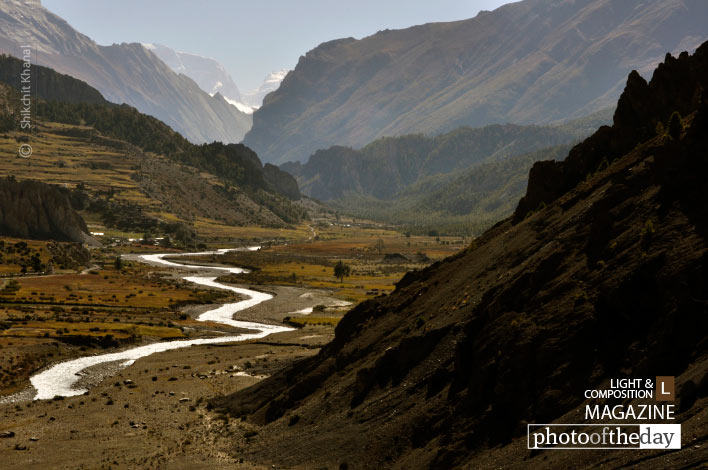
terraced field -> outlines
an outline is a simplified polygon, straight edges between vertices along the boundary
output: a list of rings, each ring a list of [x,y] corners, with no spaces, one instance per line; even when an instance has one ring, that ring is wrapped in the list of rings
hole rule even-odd
[[[63,187],[69,190],[79,189],[84,195],[74,194],[74,199],[83,198],[84,209],[80,211],[92,231],[102,233],[106,236],[141,237],[145,231],[142,227],[158,222],[168,224],[183,224],[201,238],[230,238],[250,235],[252,231],[233,231],[234,226],[267,227],[255,235],[273,233],[279,236],[293,236],[298,232],[287,228],[280,219],[267,209],[259,205],[240,189],[230,186],[216,176],[152,153],[147,154],[131,144],[102,136],[90,127],[47,122],[37,122],[37,132],[31,136],[32,156],[23,159],[17,155],[20,140],[27,137],[17,131],[0,135],[0,168],[0,175],[12,175],[18,180],[33,179]]]

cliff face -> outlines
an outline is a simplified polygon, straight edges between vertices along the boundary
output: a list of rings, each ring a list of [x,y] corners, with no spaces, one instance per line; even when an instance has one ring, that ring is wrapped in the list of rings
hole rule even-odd
[[[0,180],[0,235],[22,238],[43,239],[52,239],[62,241],[69,241],[93,244],[97,243],[89,234],[83,219],[73,210],[67,197],[56,187],[35,181],[27,180],[19,182],[9,178]]]
[[[405,275],[394,293],[357,305],[337,326],[335,339],[316,356],[300,362],[248,389],[213,402],[222,410],[266,426],[249,449],[253,460],[292,467],[303,465],[342,468],[446,469],[457,468],[553,469],[597,468],[598,454],[591,452],[530,452],[526,447],[526,423],[582,422],[583,390],[609,384],[611,377],[677,376],[677,414],[686,440],[682,451],[634,453],[609,451],[602,454],[602,468],[693,468],[708,459],[708,447],[689,443],[706,441],[708,406],[708,197],[704,178],[708,172],[708,109],[702,96],[708,85],[702,74],[708,64],[705,44],[693,57],[667,58],[649,85],[642,85],[633,73],[612,127],[602,129],[578,148],[544,180],[555,192],[523,217],[502,221],[475,241],[468,250],[424,270]],[[670,130],[657,133],[652,123],[665,120],[677,108],[685,118]],[[583,181],[561,179],[568,187],[555,185],[557,176],[582,173]],[[587,163],[586,167],[571,174],[576,161]]]

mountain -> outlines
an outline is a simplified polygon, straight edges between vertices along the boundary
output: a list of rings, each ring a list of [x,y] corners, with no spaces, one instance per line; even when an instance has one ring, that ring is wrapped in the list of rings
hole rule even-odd
[[[526,189],[529,170],[535,162],[548,159],[557,160],[564,159],[571,147],[568,143],[518,155],[514,155],[498,160],[491,159],[460,171],[426,177],[402,190],[389,200],[354,193],[342,198],[326,202],[341,213],[358,218],[398,225],[415,234],[432,234],[468,236],[480,234],[493,225],[513,213],[517,202]]]
[[[438,134],[463,126],[480,127],[494,123],[540,124],[581,117],[612,105],[619,95],[627,72],[633,69],[647,75],[666,53],[693,49],[707,38],[708,4],[702,0],[526,0],[506,5],[464,21],[427,24],[401,30],[385,30],[360,40],[349,38],[327,42],[308,52],[254,116],[254,124],[244,141],[267,162],[303,161],[317,150],[336,145],[360,147],[380,137],[419,133]]]
[[[213,96],[218,93],[231,104],[235,106],[242,112],[249,114],[253,114],[253,108],[243,103],[243,98],[237,86],[228,72],[219,62],[213,59],[185,52],[179,52],[161,44],[141,44],[147,49],[157,56],[174,71],[179,74],[183,74],[195,81],[200,88]]]
[[[18,142],[29,143],[35,151],[29,160],[17,157],[4,159],[0,168],[0,173],[24,179],[35,179],[76,188],[85,187],[72,201],[80,201],[79,209],[91,208],[107,225],[127,230],[142,231],[177,221],[187,223],[206,220],[225,225],[259,225],[283,227],[305,218],[305,210],[293,202],[301,197],[295,179],[272,165],[264,166],[253,151],[241,144],[214,143],[194,145],[162,122],[127,105],[117,105],[102,100],[100,93],[82,81],[41,66],[32,66],[31,73],[43,81],[33,103],[32,132],[19,132],[21,115],[19,85],[12,71],[23,65],[21,60],[7,56],[0,56],[0,131],[4,133],[0,146],[4,154],[17,155]],[[7,76],[10,84],[1,82]],[[67,101],[56,101],[64,96]]]
[[[247,389],[213,401],[212,407],[262,427],[245,448],[241,439],[234,443],[247,461],[288,468],[427,469],[477,468],[529,469],[606,468],[697,468],[708,459],[706,420],[708,416],[708,229],[708,192],[706,188],[708,132],[708,42],[691,55],[667,56],[648,83],[633,71],[621,96],[611,127],[606,125],[572,151],[565,161],[534,164],[527,193],[514,216],[499,223],[457,255],[405,276],[392,294],[361,303],[345,315],[336,328],[335,338],[315,356],[306,358]],[[586,389],[610,388],[610,379],[652,377],[663,374],[676,376],[676,422],[682,425],[682,449],[670,452],[613,450],[592,452],[530,451],[527,447],[527,423],[583,423]],[[597,400],[608,405],[651,404],[654,400]]]
[[[219,93],[231,104],[235,106],[243,113],[251,114],[262,105],[263,100],[268,93],[276,90],[289,71],[285,70],[269,73],[259,88],[245,93],[241,93],[230,75],[222,65],[213,59],[185,52],[178,52],[166,46],[158,44],[143,44],[144,47],[154,53],[176,73],[183,74],[194,80],[201,89],[212,95]]]
[[[6,236],[36,239],[49,239],[94,244],[99,243],[89,235],[83,219],[74,210],[65,194],[55,187],[38,181],[27,180],[19,182],[11,178],[0,179],[0,236]]]
[[[35,62],[84,81],[99,91],[108,100],[115,103],[127,103],[144,113],[158,118],[195,143],[218,141],[227,142],[240,142],[251,125],[251,116],[241,112],[229,103],[218,93],[212,96],[201,90],[197,84],[185,75],[178,75],[156,56],[139,44],[116,44],[109,46],[100,46],[75,30],[65,21],[44,8],[39,1],[7,0],[0,3],[0,51],[17,57],[21,56],[20,45],[29,43],[35,48],[33,58]]]
[[[402,190],[426,177],[463,170],[485,161],[500,160],[508,156],[531,152],[546,147],[570,143],[591,133],[565,128],[533,126],[521,126],[508,124],[486,126],[482,128],[465,127],[434,137],[427,137],[421,134],[379,139],[358,150],[348,147],[335,146],[315,152],[304,165],[298,162],[282,164],[282,168],[294,175],[305,193],[321,200],[341,199],[352,193],[384,199],[391,199]]]
[[[259,88],[243,94],[242,97],[243,103],[255,109],[257,109],[261,107],[266,96],[273,91],[277,90],[283,80],[288,73],[287,69],[268,74]]]
[[[535,161],[551,158],[561,159],[566,156],[570,145],[589,135],[602,124],[611,121],[612,107],[591,116],[556,127],[542,126],[492,125],[481,128],[464,127],[435,137],[416,135],[381,138],[358,150],[337,146],[315,152],[305,164],[291,162],[281,165],[282,169],[295,176],[302,192],[328,203],[347,215],[403,225],[418,233],[426,233],[432,230],[448,233],[477,234],[513,212],[516,203],[525,190],[528,170]]]

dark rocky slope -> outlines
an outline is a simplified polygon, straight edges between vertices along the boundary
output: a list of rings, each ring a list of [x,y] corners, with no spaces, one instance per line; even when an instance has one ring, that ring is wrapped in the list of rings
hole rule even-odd
[[[41,182],[28,180],[18,182],[11,178],[0,179],[0,235],[23,238],[40,239],[49,239],[94,244],[98,244],[89,234],[86,226],[81,216],[72,209],[69,199],[62,191],[55,187]]]
[[[708,172],[708,108],[706,104],[708,47],[706,43],[691,57],[667,58],[648,86],[631,74],[611,128],[604,128],[570,154],[565,164],[554,164],[550,175],[582,175],[581,181],[570,176],[545,182],[553,188],[529,211],[520,207],[516,218],[504,220],[478,238],[468,250],[424,270],[405,275],[394,293],[358,305],[338,324],[335,339],[317,354],[246,390],[214,401],[214,405],[232,414],[266,426],[247,448],[251,459],[294,468],[357,469],[361,468],[438,469],[465,468],[633,468],[643,469],[696,468],[708,459],[708,266],[708,192],[704,181]],[[577,422],[584,389],[597,387],[614,377],[651,377],[657,375],[677,375],[679,421],[683,426],[683,450],[674,452],[531,452],[526,449],[526,423]],[[668,131],[648,124],[661,121],[666,128],[670,114],[679,108],[684,122]],[[610,135],[606,146],[592,144],[605,136]],[[536,181],[524,200],[533,200]],[[579,159],[584,166],[571,173]]]

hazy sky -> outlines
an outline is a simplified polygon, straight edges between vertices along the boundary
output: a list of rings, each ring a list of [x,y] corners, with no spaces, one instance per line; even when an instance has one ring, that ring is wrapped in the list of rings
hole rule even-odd
[[[349,36],[360,38],[384,29],[396,29],[429,22],[450,21],[474,17],[481,10],[491,10],[511,0],[241,0],[42,0],[43,5],[66,20],[76,29],[102,45],[125,42],[160,43],[175,49],[215,58],[228,69],[241,91],[248,91],[257,87],[269,72],[294,67],[299,57],[322,42]]]

